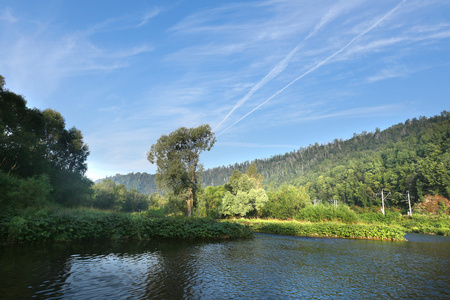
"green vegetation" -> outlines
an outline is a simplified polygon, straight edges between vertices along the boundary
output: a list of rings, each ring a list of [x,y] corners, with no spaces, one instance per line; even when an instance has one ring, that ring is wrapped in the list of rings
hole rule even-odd
[[[200,154],[214,145],[215,139],[208,124],[194,128],[181,128],[160,138],[147,154],[148,160],[158,166],[157,175],[136,173],[108,178],[94,184],[84,176],[89,150],[80,131],[75,128],[66,129],[64,119],[61,114],[51,109],[42,110],[26,108],[26,99],[4,88],[4,78],[0,77],[0,238],[2,242],[79,240],[96,238],[121,239],[179,238],[184,239],[229,238],[250,236],[250,229],[239,225],[217,222],[212,219],[231,219],[237,217],[274,219],[286,221],[251,221],[254,231],[313,236],[332,236],[389,240],[401,240],[401,231],[450,235],[450,113],[445,111],[439,116],[409,120],[382,131],[364,132],[346,141],[336,140],[332,143],[312,146],[272,158],[203,171],[199,159]],[[386,199],[386,216],[380,213],[380,198],[377,194],[382,188],[391,195]],[[407,191],[412,195],[413,217],[406,216],[407,203],[402,195]],[[156,184],[161,193],[149,193]],[[145,195],[140,192],[143,186],[147,186]],[[201,177],[207,186],[202,188]],[[181,218],[193,215],[192,220]]]
[[[255,232],[300,236],[313,237],[334,237],[360,239],[368,239],[392,241],[400,241],[404,240],[404,232],[397,228],[383,225],[349,224],[336,223],[332,222],[320,223],[307,223],[295,221],[258,220],[253,219],[249,220],[241,220],[236,221],[241,223],[251,225]]]
[[[253,161],[264,178],[264,184],[275,188],[287,184],[306,188],[311,200],[316,198],[325,201],[335,199],[350,206],[371,207],[380,206],[380,197],[376,195],[383,188],[391,192],[391,196],[388,202],[388,206],[406,208],[407,203],[402,201],[401,193],[410,192],[414,203],[419,202],[427,195],[441,195],[446,198],[450,198],[450,113],[444,110],[440,115],[429,118],[422,117],[401,123],[382,131],[377,129],[373,132],[363,132],[346,141],[336,139],[332,142],[322,145],[316,144],[299,150],[265,159]],[[205,185],[216,185],[225,183],[234,170],[244,171],[250,165],[249,161],[239,164],[204,171],[203,181]]]
[[[334,221],[346,223],[350,224],[358,222],[358,217],[356,213],[349,208],[348,206],[344,205],[339,205],[336,207],[332,205],[325,205],[319,204],[315,206],[311,205],[307,206],[299,211],[295,216],[295,220],[315,222],[330,221]]]
[[[148,197],[139,193],[134,189],[127,190],[126,186],[122,184],[117,186],[112,180],[107,179],[92,187],[94,193],[91,202],[92,207],[101,209],[128,212],[133,212],[147,210],[149,206],[148,203]]]
[[[336,139],[332,142],[322,145],[316,144],[282,155],[277,155],[270,158],[205,170],[202,174],[203,186],[218,186],[225,185],[235,170],[244,173],[253,163],[264,178],[263,184],[270,187],[267,191],[274,190],[284,185],[290,185],[298,188],[303,187],[311,200],[316,199],[326,202],[334,199],[351,207],[356,206],[369,208],[382,206],[379,194],[382,189],[391,193],[386,205],[407,210],[407,203],[401,195],[409,191],[413,204],[422,203],[427,195],[440,195],[449,200],[450,195],[450,113],[444,110],[441,114],[430,118],[420,117],[393,126],[382,131],[378,128],[373,132],[363,132],[348,140]],[[112,176],[113,182],[125,184],[129,187],[150,186],[154,184],[152,175],[144,173]],[[150,192],[147,188],[146,193]]]
[[[234,171],[228,183],[224,186],[225,192],[222,199],[221,214],[225,216],[233,216],[238,215],[242,216],[251,215],[260,215],[263,208],[268,200],[268,196],[263,188],[261,183],[262,179],[259,174],[256,173],[256,169],[249,169],[246,175],[238,171]]]
[[[310,198],[306,191],[306,187],[299,187],[299,188],[289,185],[283,185],[280,189],[276,190],[269,190],[268,195],[269,199],[263,209],[263,216],[268,217],[279,219],[292,219],[297,216],[300,210],[312,204],[311,203]]]
[[[199,162],[199,156],[204,151],[210,151],[215,142],[214,134],[209,125],[202,125],[196,128],[188,128],[182,127],[173,132],[168,135],[163,135],[158,139],[157,143],[152,145],[150,150],[147,154],[147,158],[152,164],[156,163],[157,167],[157,171],[155,180],[160,190],[172,191],[176,195],[186,194],[187,211],[187,215],[191,216],[197,192],[200,186],[199,177],[203,167]]]
[[[112,240],[139,240],[162,239],[200,239],[204,240],[215,239],[247,238],[253,236],[253,232],[248,226],[199,218],[150,218],[143,214],[132,214],[80,209],[45,209],[37,211],[32,211],[12,217],[0,219],[0,243],[9,243],[55,241],[65,242],[70,241],[99,239]]]
[[[450,233],[450,215],[423,215],[415,214],[411,217],[402,215],[398,212],[389,212],[384,216],[378,213],[363,213],[358,215],[360,220],[368,224],[373,224],[395,226],[407,232],[444,235],[449,237]]]
[[[89,154],[88,146],[84,143],[82,133],[75,128],[66,129],[64,119],[61,114],[51,109],[42,110],[26,108],[26,99],[4,88],[4,80],[0,80],[0,205],[3,212],[13,211],[31,206],[43,206],[51,202],[67,206],[75,206],[84,205],[91,193],[90,187],[92,183],[84,175],[87,168],[86,159]]]

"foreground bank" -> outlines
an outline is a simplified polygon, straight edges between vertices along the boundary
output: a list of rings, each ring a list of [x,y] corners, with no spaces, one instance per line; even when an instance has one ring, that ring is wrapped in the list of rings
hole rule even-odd
[[[208,219],[192,218],[151,218],[138,214],[118,213],[83,209],[69,210],[48,209],[14,216],[0,218],[0,244],[12,244],[24,242],[48,242],[55,241],[59,242],[89,240],[141,240],[164,239],[203,240],[246,238],[253,237],[253,232],[249,226],[235,223],[220,222]]]

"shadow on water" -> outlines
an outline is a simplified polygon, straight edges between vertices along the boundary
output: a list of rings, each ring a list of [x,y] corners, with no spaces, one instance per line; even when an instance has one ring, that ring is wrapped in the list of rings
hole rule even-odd
[[[450,280],[450,237],[407,235],[408,242],[388,242],[357,240],[295,237],[264,234],[257,234],[254,239],[217,242],[179,242],[175,241],[78,243],[17,246],[0,248],[0,295],[7,298],[26,299],[33,297],[51,299],[112,299],[236,299],[339,298],[343,299],[380,298],[450,298],[448,287]]]

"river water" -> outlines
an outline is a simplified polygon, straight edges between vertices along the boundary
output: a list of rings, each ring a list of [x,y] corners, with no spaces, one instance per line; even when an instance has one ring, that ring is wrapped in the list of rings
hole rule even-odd
[[[360,240],[294,237],[264,234],[257,234],[255,239],[218,242],[178,242],[172,241],[120,243],[80,243],[18,246],[0,248],[0,298],[9,299],[240,299],[445,299],[450,299],[450,237],[431,236],[407,234],[408,242],[387,242]]]

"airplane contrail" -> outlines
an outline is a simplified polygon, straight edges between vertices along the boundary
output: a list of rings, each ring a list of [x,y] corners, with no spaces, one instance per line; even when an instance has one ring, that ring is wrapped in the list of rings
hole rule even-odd
[[[333,6],[308,35],[308,36],[293,49],[289,53],[284,59],[280,62],[262,79],[255,85],[251,89],[244,97],[239,100],[231,110],[218,125],[216,125],[213,131],[216,131],[229,117],[233,112],[243,104],[257,91],[268,82],[274,78],[282,72],[287,66],[293,55],[303,46],[305,42],[315,34],[318,30],[329,22],[338,14],[340,9],[337,8],[337,5]]]
[[[380,24],[384,20],[395,12],[406,0],[403,0],[377,21],[368,28],[356,36],[349,42],[340,49],[331,55],[308,70],[285,86],[259,105],[246,114],[235,122],[216,135],[220,135],[227,131],[258,109],[289,87],[297,81],[309,74],[313,72],[333,58],[339,54],[347,48],[356,40],[366,34]]]

